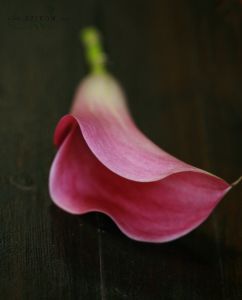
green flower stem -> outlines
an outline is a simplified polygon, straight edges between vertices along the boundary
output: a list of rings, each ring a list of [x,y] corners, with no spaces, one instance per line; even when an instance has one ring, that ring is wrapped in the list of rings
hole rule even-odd
[[[100,35],[97,29],[93,27],[89,27],[82,30],[81,29],[80,37],[85,49],[86,58],[91,70],[91,73],[96,74],[102,74],[107,73],[106,68],[106,56],[102,48]]]

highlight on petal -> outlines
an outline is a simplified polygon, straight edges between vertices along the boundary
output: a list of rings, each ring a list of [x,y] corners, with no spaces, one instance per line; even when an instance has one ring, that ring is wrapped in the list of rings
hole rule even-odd
[[[162,150],[145,136],[142,133],[136,126],[131,117],[126,106],[125,98],[123,93],[117,82],[110,76],[105,75],[99,76],[91,76],[82,82],[77,91],[71,113],[75,118],[79,125],[85,140],[93,153],[101,162],[111,170],[119,175],[132,180],[146,182],[159,180],[175,172],[188,171],[194,171],[198,169],[179,160]],[[56,139],[58,139],[59,129],[57,126]],[[200,169],[200,172],[208,173]]]
[[[111,217],[124,234],[135,240],[153,242],[163,242],[173,240],[191,231],[204,221],[223,197],[229,190],[231,186],[223,180],[205,171],[184,163],[161,149],[141,133],[134,123],[128,111],[123,93],[117,82],[108,74],[90,76],[82,82],[77,90],[70,115],[63,116],[56,129],[54,139],[55,143],[59,148],[51,168],[49,184],[51,197],[56,204],[64,210],[74,214],[81,214],[92,211],[96,211],[104,213]]]

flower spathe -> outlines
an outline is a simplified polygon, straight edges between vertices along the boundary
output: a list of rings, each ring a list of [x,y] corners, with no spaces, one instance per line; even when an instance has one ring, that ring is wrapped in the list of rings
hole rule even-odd
[[[55,203],[64,210],[73,214],[81,214],[93,211],[101,212],[111,217],[123,233],[135,240],[151,242],[163,242],[173,240],[182,236],[194,229],[206,219],[225,194],[230,190],[231,186],[222,179],[205,171],[184,163],[161,149],[147,138],[136,126],[128,110],[122,89],[113,77],[104,72],[97,72],[82,81],[76,92],[70,114],[63,117],[58,123],[53,140],[59,149],[51,167],[49,182],[50,194]]]

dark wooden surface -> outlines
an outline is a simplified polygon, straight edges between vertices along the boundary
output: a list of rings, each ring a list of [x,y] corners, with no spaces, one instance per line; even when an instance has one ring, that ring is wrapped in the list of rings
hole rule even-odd
[[[106,216],[94,213],[83,216],[68,215],[52,204],[48,192],[48,171],[56,149],[52,145],[52,135],[58,119],[68,111],[75,87],[86,71],[82,48],[77,38],[78,30],[85,25],[96,25],[101,29],[105,38],[105,46],[109,56],[109,68],[122,83],[129,98],[130,109],[139,127],[155,142],[174,155],[187,162],[208,170],[232,182],[242,174],[242,73],[241,51],[242,5],[237,1],[190,0],[176,1],[166,0],[134,1],[122,0],[57,2],[44,0],[36,3],[26,1],[1,4],[0,49],[0,252],[0,298],[4,300],[47,299],[59,300],[86,299],[118,300],[124,299],[141,300],[242,299],[242,185],[237,186],[224,199],[209,219],[199,228],[187,236],[174,242],[156,245],[135,242],[125,237]],[[53,20],[31,20],[31,16],[56,16]]]

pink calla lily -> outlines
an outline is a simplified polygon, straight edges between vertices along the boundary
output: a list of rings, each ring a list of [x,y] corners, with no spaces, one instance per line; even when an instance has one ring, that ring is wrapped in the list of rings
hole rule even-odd
[[[93,211],[101,212],[109,216],[126,235],[135,240],[153,242],[163,242],[173,240],[184,235],[194,229],[206,219],[225,194],[230,190],[231,186],[222,179],[205,171],[184,163],[161,149],[141,133],[134,123],[128,111],[124,95],[119,85],[111,75],[101,73],[88,76],[78,87],[70,114],[63,117],[58,124],[55,132],[54,141],[59,148],[51,168],[49,182],[50,194],[53,200],[59,207],[72,214],[82,214]]]

